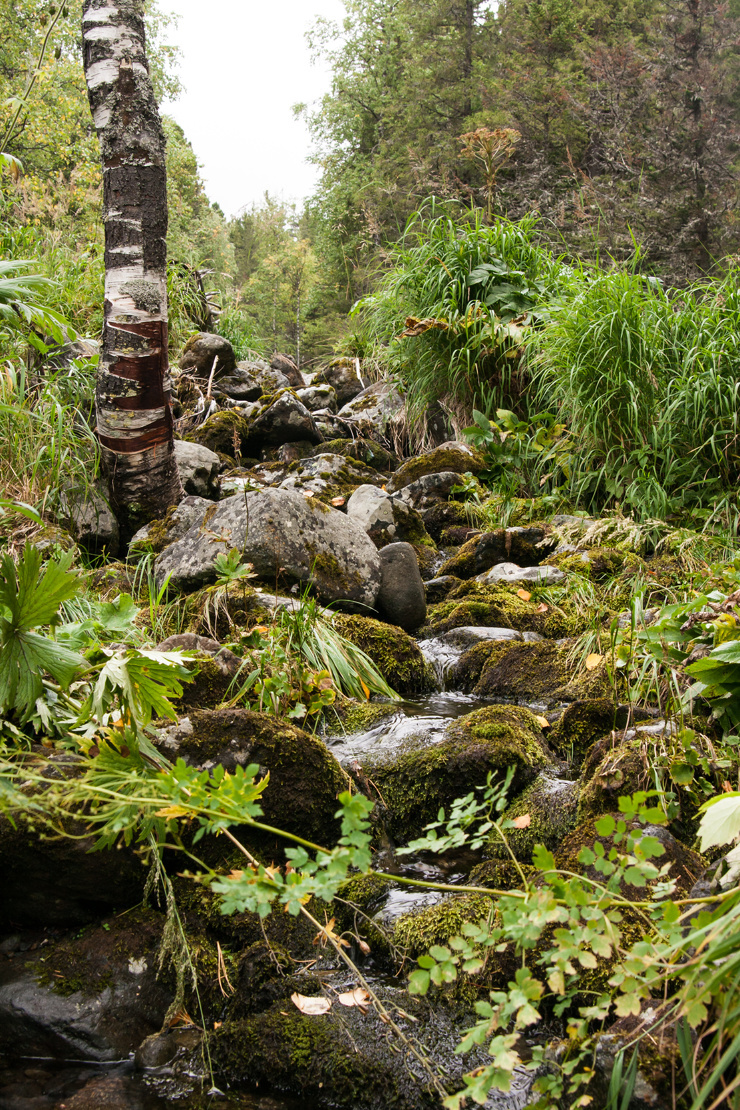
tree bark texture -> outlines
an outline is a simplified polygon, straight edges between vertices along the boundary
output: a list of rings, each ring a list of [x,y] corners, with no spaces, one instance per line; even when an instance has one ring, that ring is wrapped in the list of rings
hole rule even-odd
[[[105,296],[103,341],[96,390],[97,433],[109,479],[113,506],[126,531],[160,515],[183,497],[174,451],[168,352],[166,265],[167,204],[166,191],[165,141],[145,55],[144,0],[85,0],[83,11],[84,66],[91,111],[101,146],[105,235]]]

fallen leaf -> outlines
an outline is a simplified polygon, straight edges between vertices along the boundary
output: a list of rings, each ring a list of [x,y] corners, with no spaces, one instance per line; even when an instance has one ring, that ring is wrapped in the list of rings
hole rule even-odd
[[[587,670],[591,671],[597,668],[602,661],[603,657],[601,654],[595,653],[591,653],[586,657],[585,665]]]
[[[336,507],[339,507],[345,504],[345,498],[341,497],[342,496],[338,496],[331,499],[330,504]]]
[[[215,1021],[213,1026],[214,1030],[217,1030],[222,1027],[223,1023],[224,1022]]]
[[[531,823],[531,818],[530,814],[524,814],[513,819],[512,823],[515,828],[523,829],[529,827]]]
[[[182,807],[177,805],[172,805],[163,808],[155,812],[155,817],[174,818],[188,815],[188,811]]]
[[[370,946],[364,939],[358,939],[358,945],[361,951],[366,955],[370,954],[371,950]]]
[[[367,1011],[370,995],[364,988],[355,988],[354,990],[343,993],[338,996],[338,1000],[344,1007],[357,1007],[363,1012]]]
[[[186,1011],[182,1009],[180,1009],[172,1016],[168,1024],[169,1029],[180,1026],[195,1026],[196,1024]]]
[[[291,996],[291,1000],[300,1012],[309,1015],[321,1015],[327,1013],[331,1008],[331,1003],[329,999],[322,997],[310,997],[294,992]]]
[[[523,600],[528,601],[531,599],[531,593],[524,589],[518,589],[517,592],[517,596]]]
[[[313,498],[313,491],[304,490],[302,491],[304,498],[309,499]]]
[[[539,603],[541,604],[537,606],[537,612],[544,613],[548,611],[548,606],[544,603]]]
[[[536,715],[535,719],[536,719],[542,729],[551,728],[550,723],[546,717],[542,716]]]

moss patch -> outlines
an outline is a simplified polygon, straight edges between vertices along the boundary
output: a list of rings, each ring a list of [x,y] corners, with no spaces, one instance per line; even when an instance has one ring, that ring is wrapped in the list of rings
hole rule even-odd
[[[577,673],[569,660],[570,644],[547,641],[528,643],[505,641],[496,641],[474,645],[459,661],[455,670],[455,681],[464,691],[473,692],[479,696],[526,704],[530,702],[555,705],[589,692],[602,693],[607,685],[603,668]]]
[[[463,474],[469,472],[475,474],[480,473],[484,466],[483,461],[475,450],[470,453],[458,447],[440,446],[424,454],[405,461],[395,473],[389,484],[389,492],[397,491],[426,475],[448,472]]]
[[[477,924],[488,919],[493,907],[492,899],[481,894],[464,894],[447,898],[438,904],[408,913],[398,919],[393,934],[394,943],[403,950],[407,958],[415,959],[426,952],[432,945],[446,945],[451,937],[461,935],[463,926],[467,923]]]
[[[248,431],[248,422],[235,410],[217,411],[195,430],[184,437],[187,441],[201,444],[220,455],[225,456],[233,463],[240,457]]]
[[[582,787],[578,810],[579,821],[618,809],[618,798],[648,787],[649,772],[640,750],[640,741],[636,740],[620,744],[607,737],[593,744],[585,759],[582,772]]]
[[[339,614],[335,617],[335,628],[352,643],[367,653],[391,688],[403,696],[425,693],[436,688],[436,681],[429,665],[423,656],[415,640],[401,629],[371,618],[353,615]]]
[[[430,607],[428,621],[436,635],[455,628],[470,625],[510,628],[520,631],[534,631],[548,638],[560,638],[574,634],[586,627],[586,618],[579,616],[572,604],[566,601],[561,607],[548,606],[544,612],[540,608],[540,603],[520,598],[515,587],[502,584],[485,585],[475,582],[463,582],[451,591],[446,600]]]
[[[510,560],[520,566],[530,566],[539,565],[548,553],[547,546],[538,546],[546,540],[548,526],[544,524],[533,524],[528,527],[518,527],[482,533],[473,537],[461,547],[458,553],[446,562],[440,570],[440,574],[451,574],[461,578],[471,578],[488,570],[498,563]]]
[[[516,768],[511,790],[521,790],[548,762],[539,725],[534,715],[525,708],[499,705],[483,708],[456,720],[449,727],[447,740],[424,749],[404,751],[385,762],[365,764],[368,776],[377,784],[389,809],[387,824],[392,835],[401,839],[408,839],[419,834],[424,825],[436,819],[439,808],[449,806],[454,799],[465,795],[484,781],[489,770],[502,776],[510,765]]]
[[[506,829],[506,838],[517,859],[531,863],[533,849],[540,844],[552,851],[557,848],[565,836],[576,827],[579,789],[578,784],[554,779],[546,775],[541,775],[505,810],[504,818],[513,820],[528,814],[531,824],[525,828]],[[503,859],[509,854],[498,836],[491,835],[488,849],[493,855]]]
[[[566,709],[554,726],[548,737],[548,741],[553,749],[573,762],[580,763],[591,745],[599,738],[610,732],[615,725],[615,716],[617,708],[610,697],[602,697],[577,701]]]

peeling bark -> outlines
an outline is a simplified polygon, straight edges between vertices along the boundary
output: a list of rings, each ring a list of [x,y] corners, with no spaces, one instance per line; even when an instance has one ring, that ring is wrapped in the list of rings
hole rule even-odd
[[[166,246],[167,220],[165,141],[145,55],[144,0],[85,0],[83,10],[84,65],[90,105],[101,148],[105,234],[105,295],[103,340],[96,390],[97,432],[109,480],[113,506],[126,531],[162,514],[183,496],[174,453],[167,333]]]

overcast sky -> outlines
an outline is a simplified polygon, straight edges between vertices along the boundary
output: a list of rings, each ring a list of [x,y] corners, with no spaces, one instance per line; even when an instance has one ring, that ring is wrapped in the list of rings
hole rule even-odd
[[[177,101],[162,106],[183,128],[200,162],[209,198],[219,204],[228,217],[263,197],[265,190],[289,200],[300,200],[312,192],[317,170],[306,161],[310,146],[306,125],[292,117],[292,104],[317,100],[330,86],[329,70],[311,63],[304,35],[318,15],[339,21],[345,13],[340,0],[163,0],[160,8],[178,13],[180,25],[165,32],[164,40],[181,48],[180,74],[185,90]]]

